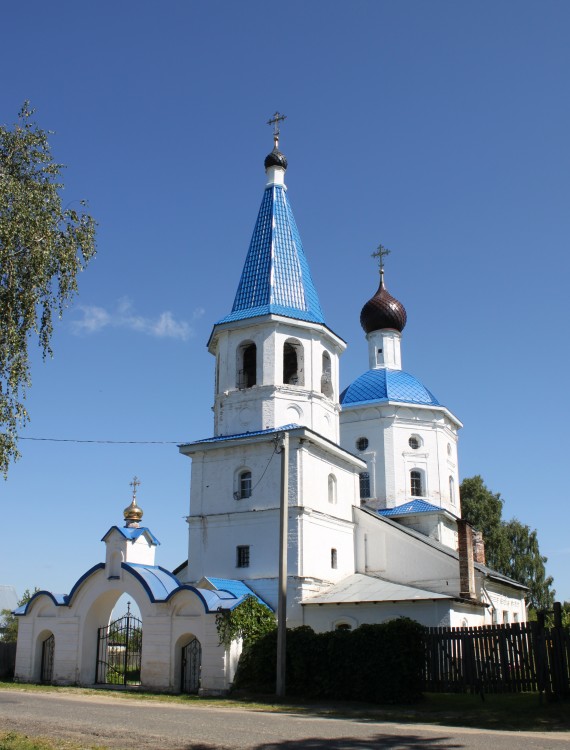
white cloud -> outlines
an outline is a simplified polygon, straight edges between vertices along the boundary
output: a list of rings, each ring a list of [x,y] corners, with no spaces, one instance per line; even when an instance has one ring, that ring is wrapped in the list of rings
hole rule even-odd
[[[138,332],[160,338],[170,338],[186,340],[194,335],[194,329],[192,323],[183,320],[176,320],[170,311],[165,311],[159,314],[157,318],[146,317],[135,312],[132,302],[127,298],[122,298],[117,304],[115,309],[110,311],[98,306],[89,306],[81,305],[77,308],[83,315],[82,319],[72,322],[72,330],[77,334],[92,334],[108,327],[120,328]],[[205,311],[201,308],[196,308],[192,315],[192,322],[201,317]]]

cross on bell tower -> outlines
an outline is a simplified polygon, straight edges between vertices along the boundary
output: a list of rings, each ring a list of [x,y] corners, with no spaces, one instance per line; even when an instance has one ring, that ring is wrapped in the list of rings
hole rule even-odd
[[[280,131],[279,123],[284,121],[287,116],[283,114],[276,111],[272,117],[272,118],[267,121],[267,125],[273,126],[273,130],[274,146],[276,150],[278,147]]]

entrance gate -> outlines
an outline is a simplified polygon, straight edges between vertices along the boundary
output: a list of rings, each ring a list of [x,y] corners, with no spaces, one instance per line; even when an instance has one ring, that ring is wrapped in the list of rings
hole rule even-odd
[[[193,638],[187,645],[182,648],[182,656],[181,665],[182,669],[181,682],[181,693],[197,693],[199,689],[200,685],[201,655],[201,644],[197,638]]]
[[[130,602],[125,615],[113,621],[107,626],[98,629],[98,639],[96,673],[96,684],[125,685],[140,685],[142,641],[142,621],[130,613]]]
[[[43,683],[51,683],[53,676],[53,666],[54,656],[55,638],[52,633],[42,644],[42,655],[41,662],[40,681]]]

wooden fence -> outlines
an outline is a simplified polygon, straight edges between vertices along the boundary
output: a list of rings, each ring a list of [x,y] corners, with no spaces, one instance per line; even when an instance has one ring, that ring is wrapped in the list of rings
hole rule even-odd
[[[16,642],[6,642],[0,641],[0,680],[9,680],[13,679],[16,654]]]
[[[426,628],[426,663],[424,689],[431,692],[474,692],[485,693],[537,691],[561,696],[570,694],[570,631],[559,625],[548,629],[538,622],[458,628]]]

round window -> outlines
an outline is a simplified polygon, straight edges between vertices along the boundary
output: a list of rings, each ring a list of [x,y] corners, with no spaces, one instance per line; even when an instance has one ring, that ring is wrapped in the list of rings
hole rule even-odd
[[[418,437],[414,435],[410,437],[408,442],[410,447],[415,450],[419,448],[421,443],[419,437]]]
[[[365,437],[361,437],[356,440],[356,446],[359,451],[365,451],[369,444],[369,440]]]

